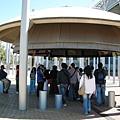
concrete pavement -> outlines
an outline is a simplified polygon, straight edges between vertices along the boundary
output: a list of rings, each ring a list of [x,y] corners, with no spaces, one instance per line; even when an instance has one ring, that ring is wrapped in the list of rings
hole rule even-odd
[[[90,115],[84,115],[83,112],[82,103],[79,101],[77,101],[71,102],[67,100],[67,107],[62,107],[62,109],[60,110],[55,109],[54,106],[54,96],[52,96],[48,95],[48,99],[47,110],[40,110],[38,106],[38,99],[35,93],[29,94],[27,94],[27,110],[25,111],[20,111],[19,108],[19,95],[16,94],[15,84],[15,80],[13,77],[9,76],[9,79],[11,79],[12,83],[10,90],[8,94],[0,94],[0,120],[7,119],[5,120],[12,119],[25,119],[30,120],[28,119],[48,120],[86,120],[90,119],[99,120],[120,120],[120,89],[118,81],[116,77],[116,83],[114,84],[112,84],[112,78],[108,80],[107,78],[106,89],[106,98],[108,98],[108,91],[115,91],[115,97],[116,103],[117,101],[116,107],[112,108],[108,107],[108,99],[106,105],[97,106],[95,105],[96,103],[94,100],[92,103],[92,110]],[[29,78],[28,80],[28,89],[29,87]]]

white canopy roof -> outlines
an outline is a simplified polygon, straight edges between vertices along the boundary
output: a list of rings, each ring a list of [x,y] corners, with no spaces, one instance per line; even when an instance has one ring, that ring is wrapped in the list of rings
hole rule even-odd
[[[120,49],[120,15],[108,12],[95,9],[88,8],[70,7],[60,7],[58,8],[51,8],[43,10],[35,11],[31,13],[30,14],[29,36],[28,37],[28,48],[29,50],[34,49],[66,49],[70,48],[77,49],[95,49],[113,51],[119,51]],[[14,50],[15,52],[19,51],[20,31],[20,17],[18,17],[0,25],[0,39],[4,41],[12,43],[16,46]]]

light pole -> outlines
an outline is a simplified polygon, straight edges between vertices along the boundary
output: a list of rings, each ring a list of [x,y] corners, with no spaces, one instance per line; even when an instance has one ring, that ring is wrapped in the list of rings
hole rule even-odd
[[[27,107],[26,104],[27,101],[26,101],[27,81],[27,69],[28,53],[28,36],[29,20],[29,10],[30,0],[22,0],[22,10],[21,21],[20,40],[20,66],[19,81],[19,109],[22,110],[26,110]]]

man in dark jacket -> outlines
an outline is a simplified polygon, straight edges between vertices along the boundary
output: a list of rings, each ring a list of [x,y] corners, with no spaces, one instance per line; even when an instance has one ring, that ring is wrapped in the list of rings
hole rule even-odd
[[[107,72],[103,69],[103,65],[100,61],[98,64],[98,69],[95,70],[94,74],[96,82],[96,86],[97,96],[97,103],[98,107],[101,103],[105,104],[106,100],[105,93],[105,85],[106,81],[105,78],[107,74]],[[100,78],[101,76],[101,80]]]
[[[62,94],[62,98],[63,106],[66,106],[66,93],[68,86],[70,83],[70,75],[67,69],[67,64],[65,63],[63,63],[61,64],[62,70],[58,72],[57,79],[57,84],[60,89],[60,93]]]
[[[3,81],[4,85],[4,93],[8,93],[8,92],[11,82],[10,80],[6,78],[7,74],[4,70],[5,69],[4,65],[1,65],[0,74],[0,81]]]

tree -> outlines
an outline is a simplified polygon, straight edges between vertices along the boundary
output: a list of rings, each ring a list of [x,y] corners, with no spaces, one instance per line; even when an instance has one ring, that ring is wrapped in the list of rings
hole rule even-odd
[[[5,46],[2,45],[0,41],[0,65],[3,64],[7,63],[6,62],[6,55]]]

